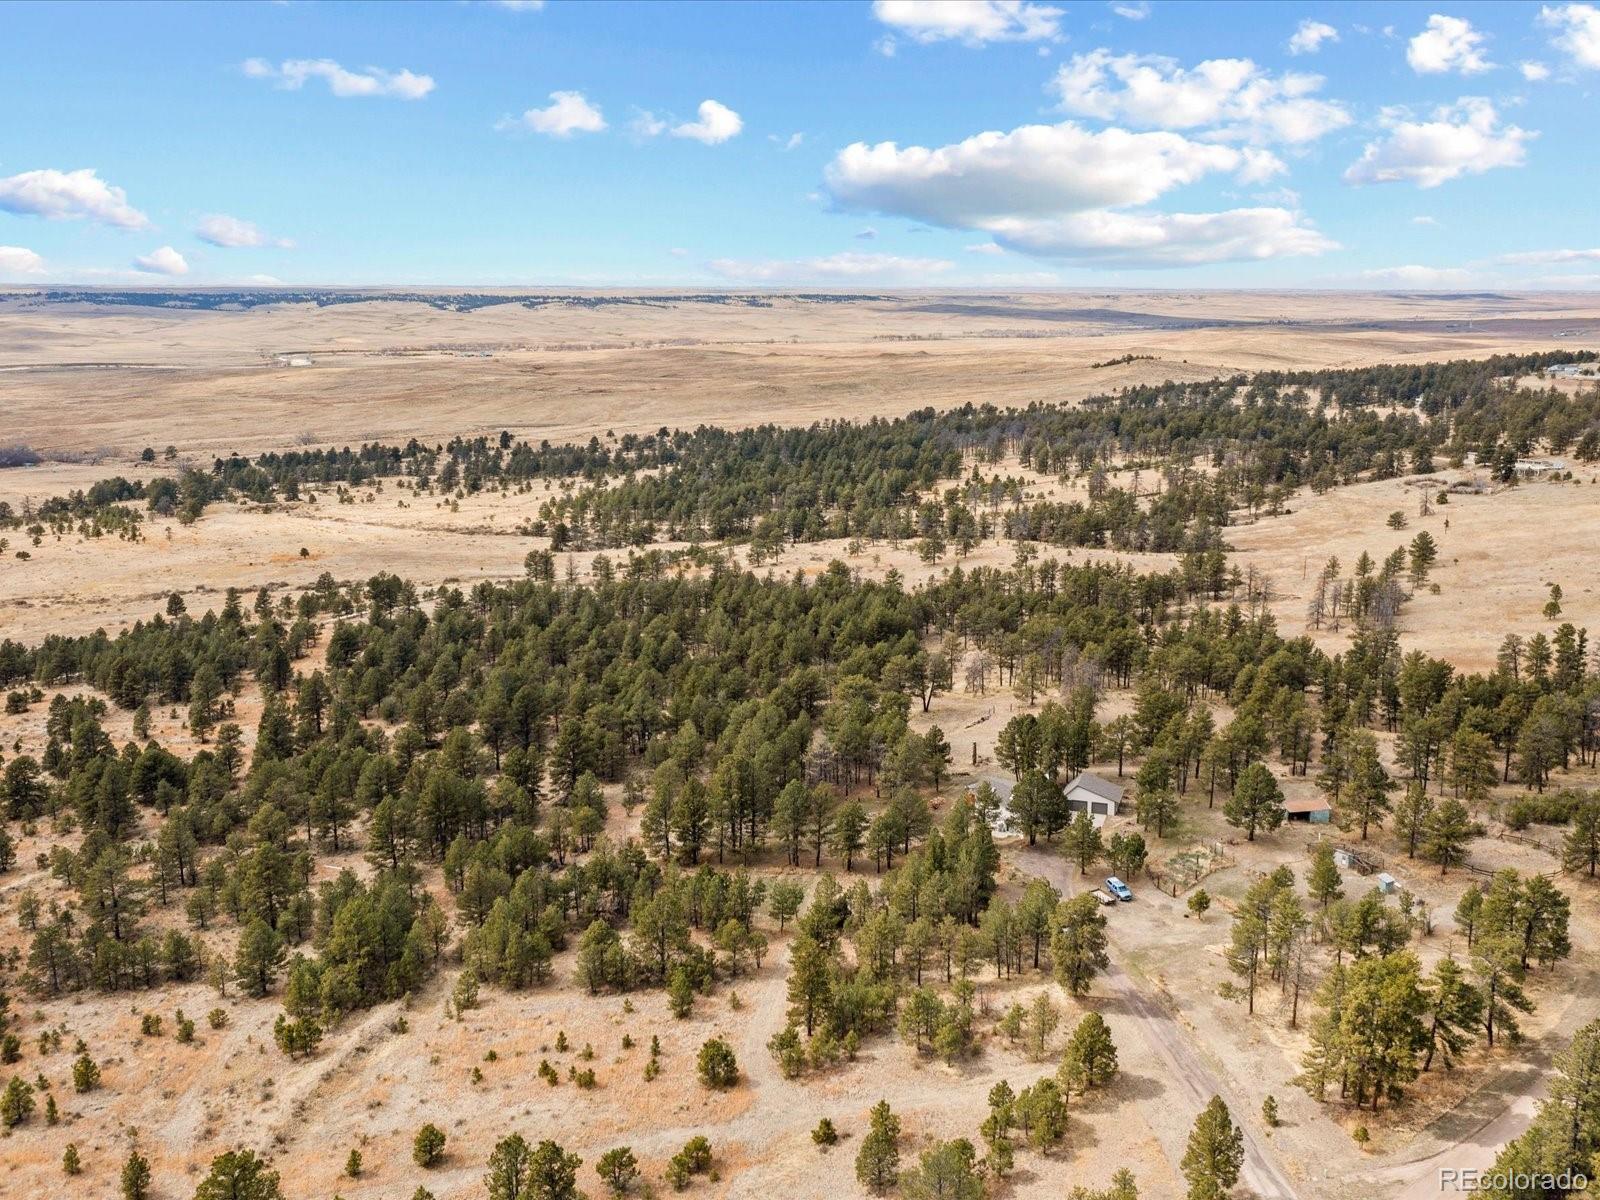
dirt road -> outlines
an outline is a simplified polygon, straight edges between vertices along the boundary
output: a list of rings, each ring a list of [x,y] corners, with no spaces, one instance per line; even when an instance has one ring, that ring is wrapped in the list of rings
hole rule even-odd
[[[1257,1200],[1298,1200],[1298,1194],[1253,1127],[1249,1106],[1238,1099],[1222,1077],[1213,1070],[1170,1011],[1140,987],[1136,980],[1115,963],[1117,943],[1114,931],[1109,931],[1114,961],[1102,977],[1136,1020],[1151,1050],[1167,1069],[1167,1079],[1187,1101],[1180,1128],[1186,1132],[1195,1116],[1213,1096],[1221,1096],[1243,1134],[1245,1157],[1240,1181]],[[1054,848],[1020,847],[1010,852],[1013,860],[1022,870],[1044,878],[1068,896],[1080,890],[1077,876]],[[1167,1150],[1177,1171],[1182,1152]]]
[[[1500,1149],[1528,1129],[1549,1086],[1553,1055],[1570,1044],[1573,1034],[1600,1013],[1600,973],[1592,972],[1573,988],[1574,997],[1554,1029],[1525,1049],[1519,1061],[1500,1070],[1493,1079],[1456,1108],[1440,1117],[1426,1132],[1437,1148],[1423,1157],[1394,1165],[1371,1175],[1373,1183],[1399,1200],[1427,1200],[1450,1192],[1448,1185],[1441,1186],[1441,1169],[1484,1171],[1491,1167]]]

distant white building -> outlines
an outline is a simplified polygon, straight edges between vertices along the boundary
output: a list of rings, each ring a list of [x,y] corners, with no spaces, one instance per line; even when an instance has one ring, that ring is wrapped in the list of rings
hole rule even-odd
[[[1087,812],[1096,827],[1102,826],[1108,817],[1116,815],[1119,810],[1124,791],[1124,787],[1086,771],[1078,774],[1066,787],[1065,795],[1068,811],[1075,815],[1080,812]]]

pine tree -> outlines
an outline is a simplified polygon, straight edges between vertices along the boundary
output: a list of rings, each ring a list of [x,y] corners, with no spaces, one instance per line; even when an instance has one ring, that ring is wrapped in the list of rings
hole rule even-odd
[[[1498,1036],[1515,1039],[1520,1033],[1515,1014],[1532,1012],[1533,1006],[1522,987],[1525,971],[1521,964],[1521,946],[1513,937],[1505,933],[1485,931],[1477,937],[1473,950],[1473,969],[1479,980],[1483,1003],[1484,1026],[1487,1043],[1492,1049]]]
[[[1376,740],[1367,730],[1351,730],[1342,739],[1339,754],[1345,763],[1344,772],[1346,777],[1343,806],[1352,822],[1360,824],[1362,840],[1367,840],[1372,825],[1381,828],[1391,805],[1388,795],[1394,786],[1378,755]]]
[[[900,1118],[893,1114],[886,1100],[880,1100],[871,1111],[869,1119],[869,1132],[864,1138],[856,1159],[855,1169],[858,1180],[876,1194],[883,1194],[897,1181],[900,1155],[898,1144],[901,1127]]]
[[[1395,811],[1396,835],[1406,842],[1408,857],[1415,858],[1418,847],[1430,825],[1434,807],[1433,802],[1420,779],[1414,779],[1408,785]]]
[[[413,1140],[413,1160],[419,1167],[430,1168],[436,1165],[443,1156],[448,1136],[438,1127],[431,1123],[425,1123],[418,1131]]]
[[[1117,1053],[1110,1029],[1100,1014],[1092,1012],[1080,1019],[1068,1042],[1058,1076],[1064,1090],[1072,1089],[1083,1091],[1108,1084],[1118,1070]]]
[[[1421,1070],[1428,1071],[1438,1052],[1447,1070],[1453,1068],[1456,1061],[1468,1046],[1482,1019],[1484,1002],[1481,993],[1468,981],[1462,968],[1451,956],[1438,961],[1423,990],[1427,1005],[1427,1049]]]
[[[241,989],[253,997],[259,998],[270,993],[278,971],[282,968],[286,954],[282,941],[270,925],[258,917],[247,925],[240,937],[234,965],[234,976]]]
[[[1232,1121],[1228,1109],[1219,1097],[1213,1096],[1194,1124],[1181,1165],[1188,1187],[1187,1200],[1221,1200],[1238,1181],[1244,1158],[1243,1137]]]
[[[1109,965],[1106,934],[1106,919],[1100,911],[1100,906],[1091,895],[1083,894],[1064,901],[1058,909],[1056,930],[1051,938],[1050,952],[1057,981],[1074,996],[1086,995],[1095,976]]]
[[[1428,813],[1422,835],[1422,846],[1425,857],[1440,864],[1442,877],[1453,866],[1462,864],[1465,860],[1465,847],[1475,832],[1469,813],[1462,801],[1447,797]]]
[[[984,1193],[983,1180],[976,1168],[976,1149],[965,1137],[940,1143],[921,1154],[918,1166],[901,1179],[901,1191],[906,1200],[982,1200]]]
[[[578,1200],[581,1195],[576,1182],[577,1172],[583,1161],[578,1155],[568,1153],[558,1144],[550,1140],[542,1140],[533,1151],[528,1163],[527,1194],[529,1200]]]
[[[11,1128],[21,1124],[35,1110],[34,1088],[18,1076],[14,1075],[0,1096],[0,1126]]]
[[[129,1155],[123,1166],[120,1178],[122,1200],[148,1200],[153,1175],[148,1160],[135,1149]]]
[[[1307,879],[1307,887],[1310,894],[1324,910],[1333,901],[1342,898],[1342,880],[1335,861],[1333,847],[1324,841],[1318,843],[1313,852],[1313,863]]]
[[[1566,870],[1573,872],[1586,872],[1592,880],[1600,870],[1600,801],[1591,800],[1579,806],[1573,817],[1571,828],[1565,836],[1563,850],[1563,864]]]
[[[606,1151],[596,1162],[596,1172],[614,1197],[625,1196],[640,1177],[637,1159],[630,1147],[619,1147]]]
[[[488,1171],[484,1179],[484,1186],[489,1200],[531,1200],[532,1152],[520,1134],[514,1133],[497,1141],[488,1162]]]
[[[1246,831],[1248,841],[1253,841],[1258,829],[1270,832],[1276,830],[1285,819],[1284,798],[1278,783],[1264,763],[1254,761],[1240,775],[1232,793],[1224,805],[1224,815],[1229,824]]]
[[[278,1173],[270,1169],[266,1161],[258,1158],[252,1150],[226,1152],[214,1158],[207,1176],[196,1189],[193,1200],[284,1200],[280,1186]]]
[[[1080,875],[1086,874],[1088,869],[1103,853],[1102,835],[1087,812],[1078,812],[1069,824],[1063,842],[1063,851],[1068,860],[1077,863],[1080,868]]]

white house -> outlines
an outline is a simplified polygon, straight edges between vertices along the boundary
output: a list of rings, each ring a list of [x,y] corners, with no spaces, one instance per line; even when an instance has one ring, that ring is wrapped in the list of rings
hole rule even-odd
[[[1090,772],[1081,772],[1066,786],[1065,795],[1068,811],[1074,814],[1087,811],[1096,827],[1102,826],[1106,818],[1115,815],[1118,811],[1124,791],[1123,787]]]

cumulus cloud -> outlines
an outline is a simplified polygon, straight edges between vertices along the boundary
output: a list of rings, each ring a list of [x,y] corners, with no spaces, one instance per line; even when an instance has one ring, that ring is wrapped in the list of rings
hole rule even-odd
[[[1114,211],[1148,204],[1173,189],[1224,172],[1251,183],[1282,168],[1268,152],[1192,140],[1172,131],[1136,132],[1114,128],[1091,133],[1072,121],[1050,126],[1023,126],[1008,133],[986,132],[941,148],[857,143],[842,150],[825,170],[827,187],[837,207],[884,212],[943,227],[988,233],[999,246],[1029,253],[1125,265],[1168,266],[1321,252],[1333,245],[1291,209],[1268,207],[1199,214]]]
[[[976,228],[996,215],[1050,216],[1061,212],[1149,203],[1178,185],[1193,183],[1210,174],[1239,171],[1247,162],[1237,148],[1194,141],[1171,132],[1089,131],[1071,121],[1053,125],[1026,125],[1006,133],[990,131],[936,149],[885,142],[874,145],[855,143],[840,151],[824,172],[834,202],[845,208],[888,212],[937,225]]]
[[[768,140],[786,152],[796,149],[803,143],[805,136],[803,132],[795,132],[785,137],[775,134],[768,134]]]
[[[1586,3],[1571,3],[1563,5],[1541,7],[1539,18],[1540,23],[1554,30],[1552,41],[1576,66],[1589,69],[1600,69],[1600,7]]]
[[[414,101],[422,99],[434,90],[435,82],[432,77],[405,69],[391,70],[370,66],[358,71],[348,70],[332,59],[292,59],[275,66],[262,58],[251,58],[242,63],[242,70],[248,77],[273,81],[284,90],[301,90],[311,80],[322,80],[334,97],[345,98],[383,97]]]
[[[1171,58],[1156,55],[1114,54],[1104,48],[1077,55],[1059,68],[1050,85],[1065,112],[1149,128],[1208,130],[1215,139],[1302,144],[1349,124],[1352,118],[1341,104],[1314,97],[1324,81],[1317,75],[1291,72],[1276,76],[1248,59],[1213,59],[1187,69]]]
[[[579,133],[594,133],[604,131],[607,126],[600,109],[592,104],[579,91],[556,91],[549,94],[550,104],[543,108],[528,109],[518,117],[507,117],[498,122],[496,128],[502,130],[521,130],[564,139]]]
[[[1549,66],[1537,61],[1524,61],[1519,64],[1519,69],[1525,81],[1530,82],[1541,82],[1547,80],[1551,74]]]
[[[714,99],[705,99],[698,107],[698,120],[674,125],[670,130],[671,136],[699,141],[707,145],[721,144],[739,134],[744,126],[739,114]]]
[[[37,253],[22,247],[0,245],[0,278],[13,279],[22,276],[43,273],[44,261]]]
[[[1003,256],[1006,252],[1003,247],[993,242],[987,242],[964,246],[964,250],[969,253],[991,256]]]
[[[177,277],[188,274],[189,266],[182,254],[169,245],[159,248],[146,255],[136,257],[132,265],[140,272]]]
[[[223,248],[248,248],[259,247],[292,248],[293,244],[290,240],[271,237],[251,222],[223,214],[211,214],[201,218],[195,229],[195,236],[208,244]]]
[[[1109,6],[1114,14],[1128,20],[1141,21],[1147,18],[1150,14],[1151,9],[1148,0],[1112,0]]]
[[[1102,265],[1140,268],[1186,266],[1320,254],[1337,246],[1296,212],[1281,208],[1263,207],[1208,213],[1180,213],[1092,211],[1045,219],[1007,218],[992,222],[989,230],[1000,244],[1032,254],[1068,258]]]
[[[1378,140],[1366,144],[1363,155],[1344,172],[1345,181],[1359,185],[1390,182],[1411,182],[1422,188],[1433,188],[1463,175],[1480,174],[1495,168],[1520,166],[1524,161],[1526,144],[1538,135],[1513,125],[1502,126],[1492,102],[1482,97],[1463,97],[1454,104],[1437,108],[1429,121],[1414,120],[1403,108],[1386,110],[1381,120],[1389,132]]]
[[[1053,40],[1060,36],[1061,8],[1021,0],[874,0],[873,13],[879,22],[923,44],[956,39],[970,46],[980,46],[992,42]]]
[[[1475,29],[1467,19],[1433,13],[1428,19],[1426,28],[1408,41],[1407,61],[1418,74],[1439,74],[1454,71],[1466,75],[1485,72],[1493,67],[1484,54],[1484,35]]]
[[[1463,268],[1437,268],[1414,264],[1369,270],[1361,273],[1360,278],[1374,283],[1391,284],[1428,289],[1460,286],[1471,283],[1472,273]]]
[[[117,228],[135,230],[146,228],[151,224],[145,215],[128,204],[125,191],[99,178],[94,167],[64,172],[53,169],[32,170],[0,179],[0,210],[22,215],[33,215],[52,220],[85,219]]]
[[[842,252],[826,257],[785,260],[758,260],[716,259],[707,264],[714,273],[727,279],[758,283],[800,283],[812,281],[898,283],[917,283],[949,270],[954,264],[944,259],[906,257],[877,253]]]
[[[1589,249],[1558,249],[1513,253],[1501,255],[1496,261],[1507,265],[1554,264],[1600,261],[1600,247]]]
[[[1323,22],[1310,19],[1305,19],[1300,22],[1293,35],[1289,38],[1286,48],[1291,55],[1301,55],[1317,53],[1325,42],[1336,42],[1340,39],[1338,32],[1334,27]]]

